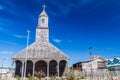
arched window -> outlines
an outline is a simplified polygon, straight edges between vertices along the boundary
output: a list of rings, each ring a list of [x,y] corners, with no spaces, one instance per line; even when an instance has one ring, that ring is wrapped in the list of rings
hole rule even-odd
[[[42,17],[42,23],[46,22],[45,21],[44,17],[43,19]]]

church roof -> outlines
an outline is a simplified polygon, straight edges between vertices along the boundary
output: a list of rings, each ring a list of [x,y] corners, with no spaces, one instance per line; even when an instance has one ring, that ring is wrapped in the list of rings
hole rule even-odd
[[[66,59],[64,60],[68,59],[68,56],[66,55],[61,51],[53,45],[51,43],[47,42],[40,42],[42,43],[38,42],[35,42],[29,46],[28,49],[27,58],[29,59],[33,59],[33,58],[37,59],[35,58],[44,59]],[[13,57],[12,59],[21,59],[26,58],[26,56],[27,48],[24,49]]]
[[[37,28],[36,31],[36,42],[32,43],[29,47],[28,45],[28,48],[23,49],[23,50],[11,58],[14,60],[23,59],[25,59],[26,57],[26,53],[27,51],[27,59],[42,59],[40,60],[44,59],[48,59],[63,60],[67,60],[69,59],[67,55],[66,55],[60,50],[56,47],[46,40],[46,39],[50,39],[48,38],[48,34],[49,30],[48,32],[49,28],[47,27],[47,28],[42,25],[40,25],[39,24],[41,24],[40,21],[39,22],[38,20],[38,24],[39,26],[41,26]],[[45,7],[47,6],[43,5],[43,10],[41,14],[39,15],[39,19],[40,20],[45,16],[46,17],[48,17],[47,12],[46,14]],[[45,26],[48,26],[47,23],[49,21],[45,21],[47,22],[43,24],[47,25]],[[43,39],[46,41],[41,42],[41,39]],[[41,36],[43,36],[43,38],[40,37]],[[44,18],[47,20],[49,19]],[[39,38],[38,37],[39,35]]]
[[[48,17],[48,16],[45,10],[43,10],[39,16],[39,17],[44,16]]]

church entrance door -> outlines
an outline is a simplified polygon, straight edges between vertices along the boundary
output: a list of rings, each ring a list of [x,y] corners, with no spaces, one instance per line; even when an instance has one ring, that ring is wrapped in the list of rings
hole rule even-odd
[[[47,71],[47,63],[45,61],[41,60],[39,61],[37,61],[35,65],[35,71],[37,72],[41,72],[45,74],[46,77]]]

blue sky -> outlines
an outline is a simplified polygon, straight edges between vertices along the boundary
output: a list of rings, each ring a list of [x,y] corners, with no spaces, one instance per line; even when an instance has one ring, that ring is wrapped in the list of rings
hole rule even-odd
[[[120,57],[120,0],[69,0],[0,0],[0,56],[0,66],[10,66],[11,62],[11,57],[26,47],[26,38],[27,34],[26,30],[30,30],[31,31],[30,36],[30,41],[29,45],[35,41],[35,30],[37,26],[38,15],[41,13],[43,4],[46,4],[47,8],[46,11],[49,16],[50,37],[50,42],[56,46],[64,52],[70,57],[69,65],[71,65],[76,62],[85,60],[89,58],[89,51],[88,49],[91,45],[93,48],[93,56],[102,56],[105,58],[109,58]]]

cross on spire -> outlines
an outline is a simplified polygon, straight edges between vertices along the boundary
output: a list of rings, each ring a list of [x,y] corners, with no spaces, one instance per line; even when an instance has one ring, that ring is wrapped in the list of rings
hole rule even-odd
[[[43,8],[44,11],[47,6],[45,4],[42,6]]]

